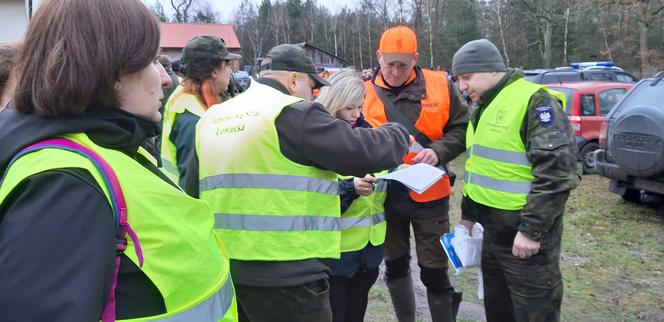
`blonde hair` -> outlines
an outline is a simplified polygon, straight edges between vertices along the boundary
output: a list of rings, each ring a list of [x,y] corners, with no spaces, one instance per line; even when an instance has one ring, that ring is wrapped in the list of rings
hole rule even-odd
[[[336,72],[331,75],[328,80],[331,84],[331,86],[326,86],[321,88],[319,95],[316,101],[323,105],[331,115],[335,116],[338,111],[346,107],[360,105],[363,103],[366,92],[363,81],[358,74],[358,73],[351,69],[344,69]]]

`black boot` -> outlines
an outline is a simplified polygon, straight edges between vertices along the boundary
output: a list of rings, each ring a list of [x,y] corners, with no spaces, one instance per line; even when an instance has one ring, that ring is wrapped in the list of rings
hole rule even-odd
[[[415,320],[416,310],[415,299],[412,280],[409,274],[408,276],[395,279],[387,279],[386,282],[397,318],[399,322],[414,322]]]
[[[462,299],[462,292],[458,292],[452,291],[453,301],[453,302],[452,306],[455,319],[458,313]]]
[[[456,321],[456,317],[461,302],[462,294],[452,291],[442,293],[434,293],[430,291],[427,291],[427,298],[432,319],[433,322],[452,322]]]

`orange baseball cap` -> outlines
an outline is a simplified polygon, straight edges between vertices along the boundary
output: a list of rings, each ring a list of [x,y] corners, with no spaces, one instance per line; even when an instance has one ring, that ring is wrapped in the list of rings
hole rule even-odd
[[[383,33],[380,40],[379,49],[386,64],[395,61],[402,62],[409,65],[413,60],[414,56],[417,51],[417,39],[413,30],[406,26],[397,26],[388,29]]]

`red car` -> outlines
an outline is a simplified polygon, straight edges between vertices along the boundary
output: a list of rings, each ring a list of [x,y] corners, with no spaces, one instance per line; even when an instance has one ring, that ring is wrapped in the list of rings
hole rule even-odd
[[[599,148],[599,134],[605,116],[633,85],[628,83],[600,82],[571,82],[573,83],[551,84],[546,87],[564,93],[567,99],[567,113],[571,122],[579,151],[579,160],[583,165],[583,174],[596,173],[593,152]]]

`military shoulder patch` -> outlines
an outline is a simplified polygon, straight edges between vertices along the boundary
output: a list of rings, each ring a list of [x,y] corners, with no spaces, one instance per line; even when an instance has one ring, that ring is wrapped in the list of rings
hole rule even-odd
[[[550,106],[540,106],[535,109],[536,115],[540,122],[542,126],[546,128],[550,126],[553,122],[554,118],[553,108]]]

